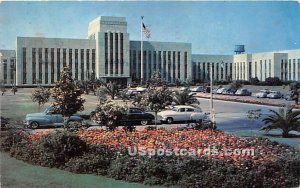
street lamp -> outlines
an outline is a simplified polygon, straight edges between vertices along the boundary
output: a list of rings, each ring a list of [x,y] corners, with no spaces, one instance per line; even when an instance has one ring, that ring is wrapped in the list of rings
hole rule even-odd
[[[210,93],[210,116],[212,123],[214,129],[215,127],[215,110],[213,106],[213,75],[212,64],[211,62],[210,71],[210,83],[211,81],[210,86],[211,86]]]

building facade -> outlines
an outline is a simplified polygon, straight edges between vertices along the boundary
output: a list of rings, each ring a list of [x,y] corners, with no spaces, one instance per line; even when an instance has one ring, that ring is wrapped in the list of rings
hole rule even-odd
[[[1,50],[0,53],[0,78],[1,84],[8,85],[15,85],[16,81],[15,79],[16,77],[16,55],[15,50]]]
[[[284,81],[300,81],[300,49],[296,50],[290,50],[269,52],[248,54],[238,54],[233,56],[234,71],[233,78],[235,80],[247,80],[257,77],[261,81],[265,81],[269,77],[277,77]]]
[[[260,81],[264,81],[268,77],[278,77],[284,81],[292,80],[295,81],[300,81],[300,49],[250,54],[222,55],[214,55],[192,54],[192,43],[143,41],[143,51],[141,54],[141,41],[130,41],[130,36],[127,30],[127,22],[125,17],[115,17],[101,16],[90,22],[88,28],[88,39],[47,38],[33,37],[17,37],[16,44],[16,50],[0,50],[0,71],[1,75],[0,80],[4,85],[8,85],[15,84],[19,86],[54,85],[56,81],[60,79],[60,73],[65,66],[69,66],[72,70],[72,74],[75,80],[88,80],[100,78],[107,82],[114,81],[121,83],[139,82],[142,78],[146,80],[150,78],[154,72],[160,72],[163,80],[174,84],[177,80],[184,81],[190,80],[201,81],[206,81],[210,80],[210,70],[212,70],[213,80],[248,80],[256,76]]]
[[[210,70],[212,69],[212,74],[213,80],[218,80],[216,81],[225,80],[230,81],[232,78],[233,69],[232,71],[233,61],[233,56],[231,55],[192,55],[192,63],[193,69],[192,67],[193,73],[193,78],[196,82],[197,80],[202,81],[206,81],[210,80],[210,76],[211,76]]]

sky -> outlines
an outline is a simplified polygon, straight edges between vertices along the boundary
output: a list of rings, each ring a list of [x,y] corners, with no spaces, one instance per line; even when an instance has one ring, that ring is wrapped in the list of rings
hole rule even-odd
[[[126,17],[128,26],[127,28],[130,35],[130,40],[140,40],[140,26],[141,16],[144,16],[144,22],[151,30],[151,38],[146,40],[154,41],[173,42],[187,42],[192,44],[192,54],[234,54],[234,46],[241,44],[245,45],[246,52],[250,53],[292,49],[300,49],[300,3],[295,1],[268,1],[260,2],[246,1],[240,2],[230,1],[207,2],[199,1],[170,1],[166,2],[150,1],[145,1],[141,2],[135,1],[126,2],[122,1],[96,1],[84,2],[80,1],[48,2],[12,2],[0,1],[0,49],[15,49],[16,36],[29,37],[72,38],[82,39],[87,38],[88,23],[98,16],[117,16]]]

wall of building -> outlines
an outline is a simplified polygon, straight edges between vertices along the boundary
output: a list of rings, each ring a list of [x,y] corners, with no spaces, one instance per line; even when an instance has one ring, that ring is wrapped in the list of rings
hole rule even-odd
[[[193,79],[195,80],[199,80],[206,81],[210,80],[210,68],[212,68],[213,72],[212,71],[213,76],[213,80],[230,80],[232,79],[232,75],[233,67],[232,69],[233,56],[231,55],[217,55],[193,54],[192,57],[193,75]]]
[[[91,78],[95,71],[95,40],[79,39],[70,39],[48,38],[26,37],[17,37],[17,49],[16,53],[17,65],[17,85],[29,86],[39,84],[45,85],[54,84],[60,77],[60,73],[63,69],[63,67],[67,66],[71,67],[73,77],[77,80],[85,80]]]
[[[123,82],[127,82],[130,76],[129,73],[129,35],[127,32],[127,23],[125,17],[111,17],[101,16],[90,22],[89,27],[88,34],[89,38],[92,38],[96,40],[96,46],[97,66],[96,75],[101,78],[107,81],[112,80],[122,80]]]
[[[234,55],[234,71],[235,71],[233,79],[236,80],[249,80],[252,76],[252,78],[257,77],[261,81],[265,81],[269,77],[277,77],[284,81],[299,81],[300,79],[299,74],[300,76],[300,50],[283,50],[285,51],[264,52],[260,53],[248,54],[242,54]]]
[[[15,50],[0,50],[0,80],[1,84],[8,85],[14,85],[16,80],[15,79],[16,70],[15,67],[16,58],[16,54]]]
[[[191,53],[191,43],[160,42],[147,41],[143,41],[143,70],[145,80],[150,79],[154,72],[160,72],[162,79],[167,81],[173,83],[178,79],[182,81],[186,81],[188,79],[192,79]],[[133,80],[140,79],[141,77],[141,41],[130,41],[130,74]]]

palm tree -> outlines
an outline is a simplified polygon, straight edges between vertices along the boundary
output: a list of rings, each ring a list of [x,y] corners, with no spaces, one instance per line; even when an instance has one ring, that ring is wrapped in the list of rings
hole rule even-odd
[[[264,124],[267,125],[260,130],[264,130],[267,132],[273,129],[281,129],[282,131],[282,135],[283,137],[287,137],[289,136],[289,132],[293,130],[296,131],[300,131],[300,110],[294,111],[292,106],[287,106],[287,107],[279,109],[279,112],[273,111],[275,110],[269,110],[274,114],[269,115],[267,118],[263,119]]]
[[[194,97],[195,93],[190,93],[187,88],[186,90],[182,91],[175,91],[173,95],[173,102],[177,105],[186,105],[191,104],[197,101],[196,97],[195,96]]]

